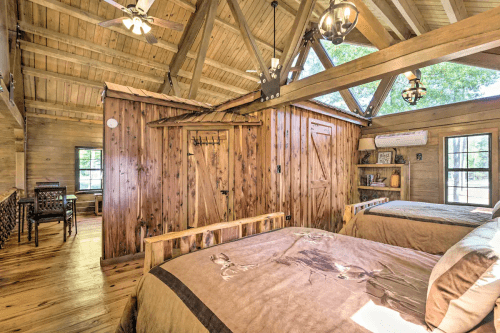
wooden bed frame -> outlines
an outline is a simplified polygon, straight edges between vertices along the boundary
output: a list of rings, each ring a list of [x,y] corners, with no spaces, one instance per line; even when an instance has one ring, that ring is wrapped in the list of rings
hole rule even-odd
[[[285,216],[283,212],[279,212],[252,217],[229,222],[223,222],[196,228],[189,229],[177,232],[173,232],[162,235],[144,239],[145,246],[144,275],[152,268],[162,263],[166,260],[184,254],[192,252],[218,244],[221,244],[236,239],[281,228],[285,227]],[[255,233],[248,233],[249,227],[254,227]],[[229,231],[224,234],[223,230]],[[230,232],[232,228],[234,232]],[[174,242],[176,245],[174,249]]]
[[[389,198],[385,197],[384,198],[380,198],[368,201],[350,205],[346,205],[345,208],[343,219],[344,225],[348,223],[358,212],[362,210],[382,203],[389,202]]]

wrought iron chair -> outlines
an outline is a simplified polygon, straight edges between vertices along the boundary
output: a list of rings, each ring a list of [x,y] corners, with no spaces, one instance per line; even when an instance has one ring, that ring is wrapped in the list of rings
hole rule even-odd
[[[60,186],[60,182],[36,182],[36,187],[58,187]]]
[[[38,247],[38,227],[40,223],[43,223],[59,221],[64,221],[64,240],[66,243],[66,233],[68,225],[69,227],[69,234],[71,234],[71,225],[73,213],[71,209],[71,205],[68,205],[66,197],[66,187],[35,187],[35,199],[33,213],[29,218],[29,238],[31,238],[31,225],[34,224],[35,228],[35,246]]]

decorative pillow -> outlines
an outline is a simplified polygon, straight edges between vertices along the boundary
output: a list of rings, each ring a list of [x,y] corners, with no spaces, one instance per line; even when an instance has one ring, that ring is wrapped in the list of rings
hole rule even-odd
[[[484,224],[473,230],[444,254],[433,269],[431,275],[428,288],[425,319],[429,328],[439,332],[454,333],[467,332],[478,324],[494,309],[495,303],[500,295],[500,222],[495,221]]]
[[[497,202],[493,209],[492,214],[492,219],[494,219],[500,217],[500,201],[498,202]]]

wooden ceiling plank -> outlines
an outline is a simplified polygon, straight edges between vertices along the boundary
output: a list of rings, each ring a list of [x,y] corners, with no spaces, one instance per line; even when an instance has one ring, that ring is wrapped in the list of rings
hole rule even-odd
[[[206,55],[209,45],[214,24],[215,15],[217,10],[218,0],[205,0],[209,2],[209,6],[205,21],[201,38],[201,42],[196,60],[196,62],[193,73],[193,76],[188,96],[189,99],[196,99],[197,92],[199,88],[200,80],[202,73],[203,66],[205,62]]]
[[[239,28],[244,41],[250,56],[256,68],[260,69],[264,76],[269,82],[271,79],[268,68],[257,45],[256,44],[255,40],[242,12],[237,0],[227,0],[228,5]]]
[[[450,22],[450,23],[454,23],[464,19],[468,17],[468,15],[467,10],[464,4],[463,0],[441,0],[441,2]]]
[[[253,103],[241,109],[241,113],[248,113],[286,103],[304,100],[341,90],[383,78],[387,75],[395,75],[415,68],[424,67],[441,62],[452,60],[500,46],[500,6],[469,18],[397,44],[390,47],[292,83],[281,88],[281,97],[264,102]]]
[[[76,117],[60,116],[56,115],[44,114],[33,112],[26,112],[27,116],[30,117],[41,118],[58,120],[65,121],[72,121],[86,123],[96,124],[101,125],[103,124],[103,120],[85,119]]]
[[[392,8],[386,0],[363,0],[367,4],[375,11],[374,14],[382,18],[382,19],[393,32],[397,35],[400,40],[405,40],[409,38],[410,34],[409,30],[396,12]]]
[[[391,90],[398,76],[399,75],[391,75],[393,76],[388,76],[382,79],[379,84],[368,106],[367,110],[365,110],[365,116],[370,117],[374,117],[376,116]]]
[[[44,46],[22,41],[21,42],[21,49],[23,50],[32,52],[36,54],[51,57],[58,59],[68,61],[81,65],[90,66],[122,74],[131,76],[158,83],[163,83],[163,79],[156,76],[140,72],[112,64],[107,63],[71,53],[66,52]]]
[[[417,7],[413,0],[391,0],[408,24],[409,24],[413,31],[417,36],[426,33],[430,30],[423,16]]]
[[[102,115],[103,111],[101,107],[77,106],[59,104],[32,100],[25,100],[25,104],[26,108],[40,109],[44,110],[64,112],[78,112],[87,115]]]
[[[287,77],[295,57],[299,50],[306,28],[310,21],[311,15],[317,0],[302,0],[298,10],[298,14],[295,18],[289,35],[285,42],[285,46],[282,54],[280,60],[282,66],[280,82],[281,86],[287,82]]]
[[[327,70],[335,67],[332,61],[327,52],[321,43],[321,42],[317,33],[314,37],[314,40],[311,45],[314,51],[320,60],[325,70]],[[349,89],[344,89],[339,92],[342,98],[345,102],[351,112],[360,113],[362,109],[358,102],[352,93]]]
[[[107,18],[102,17],[64,3],[54,0],[28,0],[35,4],[38,4],[70,16],[70,18],[77,18],[83,21],[96,25]],[[217,68],[243,77],[258,83],[259,79],[255,76],[212,59],[206,59],[206,64]],[[102,29],[102,30],[106,31],[110,30],[116,33],[129,37],[143,41],[142,37],[134,34],[124,28],[118,27],[110,27],[112,28]],[[176,45],[160,39],[155,46],[168,51],[176,53],[178,52],[178,48]],[[196,59],[196,53],[192,52],[188,52],[187,57],[192,59]],[[233,30],[239,34],[241,33],[237,28],[233,26]],[[102,34],[95,34],[101,39]],[[273,48],[269,44],[268,48]]]

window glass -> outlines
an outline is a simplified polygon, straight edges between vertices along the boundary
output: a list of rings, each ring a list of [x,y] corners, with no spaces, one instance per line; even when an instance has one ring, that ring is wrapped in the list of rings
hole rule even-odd
[[[481,134],[479,135],[474,135],[455,137],[448,137],[445,142],[446,156],[445,162],[446,192],[445,196],[447,204],[458,204],[484,206],[491,206],[491,153],[490,149],[491,145],[491,134]]]
[[[76,183],[77,191],[98,191],[102,190],[103,177],[102,162],[102,149],[94,148],[76,148],[76,153],[77,159],[76,164],[77,168],[76,173]]]

